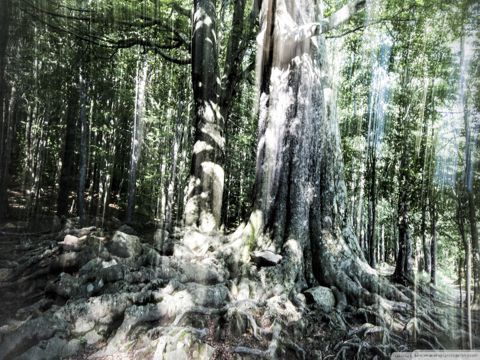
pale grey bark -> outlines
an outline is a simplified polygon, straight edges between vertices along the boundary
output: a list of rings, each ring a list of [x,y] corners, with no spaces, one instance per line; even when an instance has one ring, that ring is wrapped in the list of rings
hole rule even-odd
[[[165,206],[164,215],[162,223],[162,228],[164,231],[161,235],[171,234],[173,230],[173,213],[176,196],[178,169],[179,165],[178,163],[180,148],[185,132],[184,125],[181,118],[184,116],[185,104],[184,100],[180,100],[177,110],[177,114],[175,119],[173,122],[173,137],[171,147],[170,158],[171,160],[168,179],[165,184],[164,194],[165,202]],[[183,95],[181,91],[180,96]],[[164,242],[166,239],[162,239]]]
[[[436,284],[437,252],[437,232],[436,228],[437,222],[436,207],[433,203],[430,213],[430,234],[431,238],[430,247],[430,254],[431,258],[430,265],[430,280],[432,284]]]
[[[462,223],[462,235],[465,247],[465,261],[466,285],[465,283],[466,291],[466,300],[465,298],[466,306],[467,317],[466,321],[468,337],[467,342],[468,349],[472,349],[472,291],[471,287],[472,277],[472,252],[471,245],[466,234]]]
[[[194,102],[194,114],[195,140],[190,178],[185,209],[185,226],[197,226],[205,232],[220,228],[224,181],[224,171],[223,167],[225,143],[224,134],[224,121],[219,106],[220,82],[219,75],[217,49],[216,18],[216,0],[194,0],[192,51],[192,79]]]
[[[137,176],[137,171],[142,149],[145,111],[145,90],[147,85],[148,59],[146,55],[142,55],[142,59],[138,62],[135,93],[135,105],[134,120],[132,130],[132,135],[130,159],[130,164],[127,199],[126,222],[131,222],[132,220],[135,207],[136,184]]]
[[[381,279],[367,263],[351,230],[344,228],[345,214],[344,206],[346,191],[343,179],[343,163],[340,145],[338,123],[335,112],[335,96],[330,83],[326,53],[327,49],[323,36],[311,36],[302,30],[310,23],[322,23],[321,1],[266,0],[262,5],[257,66],[259,84],[259,136],[257,158],[254,210],[243,232],[250,247],[272,251],[276,253],[292,252],[300,255],[296,259],[295,288],[299,289],[319,283],[334,286],[346,295],[352,303],[374,302],[377,298],[375,294],[381,291],[388,298],[402,297],[396,290]]]
[[[87,145],[88,129],[88,120],[86,112],[87,102],[86,85],[85,80],[82,74],[82,69],[80,69],[79,81],[80,107],[79,119],[80,129],[79,165],[78,185],[77,192],[77,210],[80,221],[80,225],[84,226],[86,223],[85,188],[87,171],[88,147]]]
[[[472,139],[472,134],[471,115],[469,110],[469,106],[467,102],[468,97],[467,90],[466,75],[468,71],[468,66],[465,57],[465,38],[463,35],[460,42],[460,98],[462,103],[465,138],[465,158],[464,179],[463,183],[464,187],[462,193],[467,206],[466,215],[469,225],[471,245],[470,244],[472,259],[473,269],[472,273],[474,286],[474,297],[473,304],[480,309],[480,252],[479,233],[477,223],[476,209],[474,191],[474,157],[473,152],[475,148],[475,139]]]

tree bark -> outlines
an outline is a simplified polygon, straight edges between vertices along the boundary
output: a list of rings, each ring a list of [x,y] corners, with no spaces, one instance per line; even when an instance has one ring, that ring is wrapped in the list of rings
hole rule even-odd
[[[7,98],[8,91],[8,87],[5,70],[7,62],[7,54],[10,37],[11,4],[10,0],[0,1],[0,89],[0,121],[1,128],[0,132],[2,135],[0,138],[0,219],[6,218],[8,210],[8,201],[7,188],[9,184],[9,163],[11,146],[7,146],[11,137],[12,126],[8,114],[8,106],[9,102]]]
[[[224,183],[224,171],[223,167],[225,143],[224,136],[224,121],[219,106],[219,97],[220,91],[217,49],[216,16],[216,0],[194,0],[192,51],[192,79],[194,102],[194,116],[195,138],[190,179],[185,210],[185,225],[190,226],[197,226],[203,231],[209,231],[220,228],[221,223],[221,213]]]
[[[408,129],[411,128],[411,121],[409,113],[408,86],[410,79],[410,74],[408,66],[410,55],[410,43],[408,43],[402,54],[403,70],[401,74],[401,87],[405,92],[400,101],[400,105],[402,110],[398,117],[399,123],[402,127],[400,131],[399,143],[400,153],[400,161],[398,179],[398,202],[397,206],[398,226],[398,251],[394,276],[395,280],[403,282],[413,282],[414,268],[412,240],[409,227],[410,223],[409,215],[411,202],[411,190],[409,186],[412,182],[409,167],[413,165],[408,161],[412,158],[410,152],[413,146],[409,141],[410,135]]]
[[[466,273],[466,300],[467,322],[468,344],[468,349],[472,349],[472,304],[471,297],[472,299],[471,290],[471,282],[472,278],[471,263],[471,246],[466,236],[465,231],[463,231],[465,240],[465,255],[466,261],[465,259]]]
[[[230,34],[225,62],[220,101],[220,110],[225,123],[225,131],[227,128],[228,121],[232,108],[232,103],[238,89],[237,85],[241,79],[243,57],[248,47],[243,43],[248,43],[251,39],[254,29],[253,25],[246,36],[244,33],[244,17],[246,4],[247,0],[237,0],[234,4],[234,9]]]
[[[145,110],[145,91],[147,82],[148,64],[148,60],[146,55],[142,55],[142,60],[138,63],[136,84],[135,103],[134,124],[133,122],[132,134],[129,175],[127,201],[127,207],[125,221],[130,222],[132,221],[135,205],[136,184],[138,164],[140,159],[143,140],[143,134]]]
[[[428,208],[431,201],[430,197],[431,191],[428,189],[433,185],[430,180],[430,176],[428,164],[429,161],[426,149],[427,145],[426,143],[427,139],[427,121],[424,120],[424,124],[422,134],[422,141],[420,158],[423,163],[422,170],[421,190],[422,188],[421,211],[421,230],[423,258],[422,268],[427,274],[431,272],[431,257],[430,252],[432,239],[427,226],[427,216],[429,215]]]
[[[316,27],[323,19],[319,2],[284,0],[265,0],[262,5],[257,65],[259,93],[259,135],[257,155],[254,210],[243,233],[249,249],[268,249],[285,254],[290,265],[284,281],[285,288],[299,290],[319,283],[328,286],[335,286],[339,291],[344,292],[352,304],[375,303],[377,293],[381,291],[388,297],[398,296],[398,292],[386,284],[367,263],[352,231],[344,227],[345,213],[344,206],[346,189],[343,179],[343,163],[340,145],[338,122],[335,114],[334,95],[328,76],[327,51],[322,31]]]
[[[480,307],[480,248],[476,214],[476,210],[474,192],[474,167],[473,152],[475,148],[474,141],[476,140],[472,138],[472,129],[467,100],[468,95],[466,85],[466,75],[468,68],[465,59],[465,37],[462,35],[460,43],[460,66],[461,70],[460,81],[460,96],[462,104],[465,135],[465,159],[464,182],[464,198],[467,208],[467,218],[469,222],[469,227],[470,233],[473,270],[474,296],[472,303],[475,307]]]
[[[36,145],[34,153],[35,155],[32,169],[33,177],[33,182],[31,188],[27,209],[27,217],[29,220],[37,217],[41,211],[40,202],[40,192],[42,187],[42,183],[44,171],[46,153],[48,148],[48,136],[46,133],[45,129],[48,129],[50,121],[50,116],[47,109],[37,116],[39,130],[35,132],[35,139]]]
[[[68,201],[69,195],[73,188],[74,181],[75,157],[76,129],[77,121],[79,92],[72,87],[69,92],[66,115],[66,123],[65,134],[62,157],[59,184],[59,188],[57,202],[57,214],[60,216],[67,216],[69,207]]]
[[[473,271],[474,289],[474,297],[472,303],[476,310],[480,309],[480,251],[478,231],[477,225],[476,210],[474,198],[472,190],[468,194],[468,217],[469,221],[471,238],[472,258]]]
[[[463,265],[463,259],[459,258],[458,261],[458,275],[459,293],[459,297],[460,305],[459,303],[460,309],[459,307],[460,315],[460,323],[463,327],[464,319],[464,305],[462,287],[463,279],[462,274],[464,266]],[[463,335],[462,337],[461,344],[463,348]]]
[[[376,258],[375,254],[376,246],[376,239],[375,235],[376,229],[376,208],[377,204],[376,195],[376,157],[377,159],[375,144],[376,141],[374,140],[370,150],[369,159],[369,181],[370,179],[368,195],[369,193],[368,215],[368,219],[367,234],[368,238],[369,258],[369,263],[372,268],[375,268],[376,264]]]
[[[394,276],[397,280],[401,281],[405,280],[409,281],[413,281],[413,250],[409,227],[409,203],[406,176],[406,151],[403,152],[400,168],[399,187],[398,210],[398,245],[399,247]]]
[[[430,215],[430,235],[431,239],[430,246],[430,254],[431,258],[430,265],[430,280],[432,284],[436,285],[436,278],[437,256],[437,237],[436,224],[437,222],[436,207],[434,202],[431,206]]]
[[[234,7],[231,30],[228,43],[223,75],[222,80],[222,89],[220,99],[220,111],[225,124],[224,129],[225,145],[226,153],[230,151],[229,144],[229,130],[230,117],[232,110],[234,97],[239,94],[238,87],[242,72],[242,62],[247,48],[246,44],[254,37],[252,36],[254,29],[253,25],[247,35],[244,35],[244,17],[246,4],[246,0],[239,0],[234,2]],[[222,206],[222,223],[228,226],[228,211],[231,195],[231,161],[225,160],[225,171],[226,175],[225,182]]]
[[[465,228],[465,223],[466,217],[465,210],[460,197],[457,200],[457,209],[456,213],[457,219],[456,219],[461,239],[464,246],[465,258],[465,269],[466,285],[465,283],[466,301],[465,299],[467,316],[466,315],[468,337],[467,342],[468,349],[472,349],[472,332],[471,305],[472,305],[471,298],[471,267],[472,263],[471,259],[472,255],[471,243],[468,237],[468,234]]]
[[[86,112],[87,102],[86,86],[84,78],[82,74],[82,69],[80,69],[79,82],[80,106],[79,118],[80,130],[79,164],[79,166],[77,196],[77,212],[80,220],[80,226],[85,226],[86,224],[85,190],[87,170],[88,148],[87,141],[88,143],[88,120]]]
[[[173,230],[173,214],[176,195],[177,183],[178,163],[180,147],[185,135],[184,125],[182,121],[185,107],[185,103],[181,99],[177,109],[177,114],[173,123],[173,133],[174,135],[171,147],[171,162],[170,166],[169,177],[165,183],[164,195],[165,201],[165,208],[162,226],[163,229],[162,236],[172,234]],[[183,97],[184,96],[181,91],[179,96]],[[162,239],[164,242],[166,239]]]

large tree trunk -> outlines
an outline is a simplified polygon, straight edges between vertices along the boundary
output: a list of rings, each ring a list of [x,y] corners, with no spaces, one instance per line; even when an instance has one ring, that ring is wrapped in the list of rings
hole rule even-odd
[[[146,55],[143,55],[143,59],[138,63],[136,83],[134,121],[132,131],[131,151],[130,156],[130,163],[127,202],[126,219],[125,217],[126,222],[131,222],[135,207],[136,182],[137,178],[137,170],[140,157],[143,140],[144,117],[145,109],[145,91],[147,80],[148,64]]]
[[[219,106],[219,73],[218,68],[216,22],[216,0],[194,0],[194,11],[192,49],[192,79],[194,102],[194,113],[195,139],[189,187],[187,196],[188,200],[185,209],[185,225],[190,226],[197,226],[204,231],[209,231],[219,228],[221,223],[221,213],[224,183],[224,171],[223,167],[225,142],[224,137],[224,121]]]
[[[334,96],[329,80],[325,43],[319,23],[323,18],[320,1],[266,0],[262,5],[257,66],[259,86],[259,136],[256,173],[254,210],[243,233],[248,240],[250,248],[268,249],[286,254],[289,261],[294,262],[285,285],[294,287],[298,290],[318,283],[335,287],[346,294],[352,304],[376,302],[375,293],[385,292],[387,297],[395,297],[396,292],[383,281],[367,263],[351,230],[344,228],[344,204],[346,191],[343,179],[343,163],[341,154],[338,123],[335,113]],[[327,24],[337,24],[334,13]],[[356,2],[348,7],[349,12],[362,2]]]

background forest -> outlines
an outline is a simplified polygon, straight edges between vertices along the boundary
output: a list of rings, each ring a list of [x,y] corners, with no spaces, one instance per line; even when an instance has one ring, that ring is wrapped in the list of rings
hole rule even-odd
[[[191,225],[205,233],[230,234],[255,221],[251,210],[262,209],[266,215],[261,230],[275,239],[263,246],[246,239],[249,249],[280,251],[285,232],[302,233],[296,221],[295,201],[280,203],[282,183],[301,183],[303,174],[292,171],[280,179],[277,197],[268,197],[270,156],[262,157],[263,133],[268,141],[269,121],[278,114],[272,111],[275,89],[274,70],[265,70],[268,64],[267,44],[259,35],[262,29],[261,1],[253,0],[136,0],[0,0],[0,234],[6,238],[19,230],[30,233],[43,232],[54,217],[62,226],[73,218],[79,229],[94,225],[99,229],[125,224],[161,243],[159,253],[172,255],[171,241]],[[325,160],[322,169],[336,179],[333,186],[324,174],[319,181],[323,201],[332,192],[331,212],[322,211],[321,230],[343,223],[359,246],[358,257],[392,281],[413,288],[434,285],[444,290],[454,289],[460,305],[467,307],[465,331],[460,343],[467,348],[478,347],[474,329],[480,325],[480,252],[479,243],[480,191],[480,33],[480,4],[474,0],[450,1],[428,0],[380,0],[354,1],[354,12],[343,0],[317,2],[324,17],[330,19],[321,32],[324,45],[317,47],[325,67],[321,76],[329,81],[326,112],[336,123],[324,134],[331,139],[310,154],[306,146],[281,164],[295,164],[329,151],[336,160]],[[294,140],[277,138],[282,154],[302,143],[314,144],[306,132]],[[316,281],[306,273],[304,282],[326,284],[327,274],[320,281],[312,261]],[[266,106],[259,94],[271,85],[270,101]],[[352,286],[333,281],[350,299]],[[304,198],[291,184],[287,197]],[[199,165],[203,156],[211,160],[212,170]],[[347,20],[334,11],[342,8],[351,11]],[[207,202],[196,189],[199,185],[208,196]],[[357,281],[372,292],[365,279]],[[284,31],[288,32],[291,24],[285,20]],[[310,106],[299,101],[298,109]],[[314,37],[321,31],[312,27]],[[277,229],[284,222],[287,230]],[[304,17],[310,16],[307,4]]]

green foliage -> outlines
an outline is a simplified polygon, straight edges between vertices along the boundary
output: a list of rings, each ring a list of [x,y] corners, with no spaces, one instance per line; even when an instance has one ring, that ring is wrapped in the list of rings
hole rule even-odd
[[[29,214],[51,211],[57,195],[68,116],[73,111],[77,124],[79,113],[79,74],[85,77],[89,128],[87,192],[91,217],[113,214],[121,219],[126,202],[139,64],[143,55],[148,57],[148,75],[142,151],[136,181],[137,217],[162,223],[166,215],[167,199],[173,196],[172,213],[175,224],[181,225],[185,193],[190,171],[194,132],[190,67],[191,1],[178,0],[146,1],[118,0],[79,1],[73,0],[33,1],[18,4],[12,36],[17,44],[10,49],[6,75],[16,94],[18,124],[13,163],[13,185],[27,194]],[[438,179],[440,155],[443,145],[440,134],[444,126],[446,112],[454,109],[458,101],[460,68],[458,45],[460,37],[477,37],[471,42],[475,55],[470,68],[466,103],[472,114],[480,111],[480,80],[478,25],[478,6],[472,0],[457,2],[434,0],[385,0],[368,2],[366,11],[360,13],[347,24],[327,35],[329,44],[339,49],[335,87],[338,95],[337,112],[339,116],[348,193],[347,218],[365,249],[371,202],[376,210],[376,238],[384,242],[385,261],[395,261],[398,232],[398,205],[402,194],[407,194],[410,232],[416,248],[421,253],[421,242],[429,233],[431,224],[435,223],[439,246],[438,258],[444,272],[451,276],[464,250],[457,222],[458,188],[442,186]],[[257,134],[256,95],[254,73],[255,45],[250,14],[254,1],[248,0],[243,25],[251,33],[241,39],[240,46],[246,51],[241,59],[239,80],[226,124],[226,184],[223,217],[227,229],[231,229],[247,218],[252,207]],[[219,1],[218,52],[221,82],[225,81],[232,19],[235,1]],[[456,149],[457,161],[449,165],[459,183],[464,177],[464,131],[456,129],[459,139]],[[327,1],[323,12],[329,16],[347,1]],[[476,205],[480,208],[478,164],[474,166],[474,188]],[[74,173],[78,166],[79,124],[75,128]],[[375,71],[381,68],[387,75],[379,85]],[[252,229],[247,244],[253,249],[256,240]],[[383,99],[385,105],[380,109],[377,99]],[[76,185],[74,178],[70,187],[73,193]]]
[[[463,246],[454,220],[457,206],[453,200],[445,201],[453,196],[450,189],[437,187],[438,149],[445,145],[439,142],[438,133],[444,125],[445,112],[451,111],[458,98],[459,62],[455,47],[465,25],[479,20],[472,5],[466,2],[453,3],[431,0],[416,0],[400,2],[392,0],[380,3],[384,6],[366,12],[372,24],[360,32],[353,32],[341,40],[346,60],[341,70],[341,84],[339,90],[339,107],[347,186],[351,196],[347,213],[360,241],[364,243],[368,221],[372,168],[367,164],[371,151],[376,153],[376,178],[375,185],[377,221],[376,232],[377,242],[385,236],[387,257],[392,261],[396,250],[398,213],[397,209],[400,193],[408,193],[410,231],[415,246],[422,258],[422,237],[430,238],[431,216],[435,213],[438,236],[438,258],[440,265],[448,275],[453,275],[456,268],[456,259],[464,254],[457,250]],[[388,60],[388,76],[393,81],[385,109],[384,131],[380,150],[370,149],[369,140],[373,135],[369,125],[372,96],[376,96],[373,86],[372,70],[378,60],[382,44],[372,40],[372,35],[384,34],[392,40],[391,54]],[[478,74],[472,74],[468,83],[478,85]],[[457,163],[458,169],[462,170],[462,165]]]

